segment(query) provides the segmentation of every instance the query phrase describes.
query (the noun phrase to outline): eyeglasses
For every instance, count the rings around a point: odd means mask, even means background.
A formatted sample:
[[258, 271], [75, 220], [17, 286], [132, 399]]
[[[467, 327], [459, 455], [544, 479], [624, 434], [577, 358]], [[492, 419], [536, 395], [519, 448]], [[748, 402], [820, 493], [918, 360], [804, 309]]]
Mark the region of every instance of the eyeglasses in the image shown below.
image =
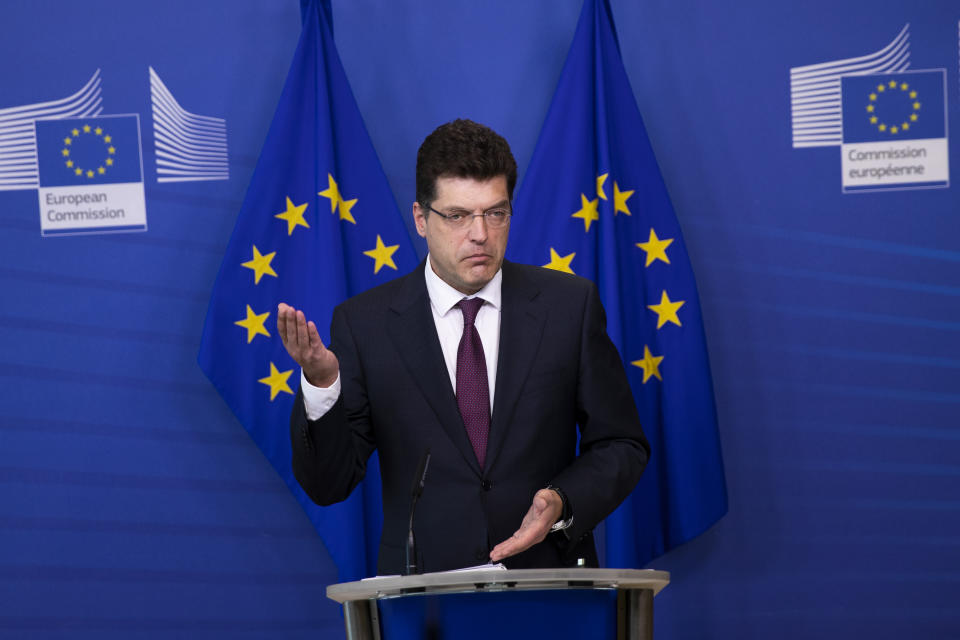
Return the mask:
[[475, 217], [482, 217], [489, 228], [501, 228], [506, 226], [512, 216], [512, 212], [508, 209], [502, 208], [496, 208], [478, 214], [466, 213], [459, 213], [445, 214], [427, 205], [427, 209], [444, 219], [449, 226], [458, 229], [467, 228], [472, 222]]

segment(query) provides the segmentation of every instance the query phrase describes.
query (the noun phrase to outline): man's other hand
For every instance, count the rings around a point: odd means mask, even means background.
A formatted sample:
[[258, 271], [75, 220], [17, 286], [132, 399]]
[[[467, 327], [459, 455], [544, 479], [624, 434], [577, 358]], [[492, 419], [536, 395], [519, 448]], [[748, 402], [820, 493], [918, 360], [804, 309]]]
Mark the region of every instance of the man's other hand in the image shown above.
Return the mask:
[[313, 321], [307, 322], [303, 312], [281, 302], [278, 306], [277, 322], [278, 332], [288, 353], [301, 367], [308, 382], [317, 387], [330, 387], [336, 380], [339, 373], [339, 363], [337, 357], [324, 346]]
[[563, 510], [563, 501], [559, 494], [551, 489], [542, 489], [535, 494], [532, 504], [524, 518], [519, 529], [508, 539], [495, 546], [490, 554], [490, 562], [498, 562], [503, 559], [517, 554], [544, 540], [551, 528], [559, 519]]

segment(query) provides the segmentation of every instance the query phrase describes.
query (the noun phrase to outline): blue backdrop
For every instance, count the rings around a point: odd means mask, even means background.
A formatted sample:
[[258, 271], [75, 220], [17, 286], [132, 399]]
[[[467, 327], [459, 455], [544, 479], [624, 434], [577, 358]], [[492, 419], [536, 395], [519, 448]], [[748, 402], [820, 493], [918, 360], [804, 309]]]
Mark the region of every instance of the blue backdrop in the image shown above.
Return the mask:
[[[296, 0], [219, 2], [13, 3], [4, 7], [0, 35], [0, 287], [0, 635], [13, 638], [341, 637], [338, 608], [323, 596], [336, 571], [304, 512], [195, 364], [211, 289], [301, 33]], [[710, 531], [650, 565], [673, 573], [673, 582], [657, 599], [658, 638], [955, 637], [960, 624], [960, 500], [960, 200], [954, 187], [843, 193], [839, 80], [829, 74], [853, 66], [878, 73], [944, 69], [944, 103], [923, 101], [920, 116], [945, 119], [948, 157], [960, 158], [950, 131], [958, 126], [960, 8], [947, 2], [830, 3], [820, 0], [791, 7], [755, 0], [732, 4], [690, 0], [611, 0], [624, 63], [684, 236], [698, 287], [713, 376], [730, 501], [729, 513]], [[416, 147], [438, 123], [465, 116], [491, 125], [511, 141], [523, 178], [572, 39], [580, 1], [333, 2], [334, 33], [343, 65], [401, 211], [409, 215]], [[138, 114], [147, 231], [43, 237], [31, 144], [32, 118]]]

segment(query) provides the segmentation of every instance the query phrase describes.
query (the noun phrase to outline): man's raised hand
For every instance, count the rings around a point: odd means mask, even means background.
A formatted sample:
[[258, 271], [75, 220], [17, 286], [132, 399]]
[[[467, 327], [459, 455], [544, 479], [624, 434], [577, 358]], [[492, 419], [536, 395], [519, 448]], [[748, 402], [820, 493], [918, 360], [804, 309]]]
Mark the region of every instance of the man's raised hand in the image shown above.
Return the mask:
[[288, 353], [301, 367], [308, 382], [317, 387], [329, 387], [335, 382], [339, 373], [339, 363], [337, 357], [324, 346], [313, 321], [307, 322], [303, 312], [281, 302], [278, 306], [277, 320], [278, 332]]

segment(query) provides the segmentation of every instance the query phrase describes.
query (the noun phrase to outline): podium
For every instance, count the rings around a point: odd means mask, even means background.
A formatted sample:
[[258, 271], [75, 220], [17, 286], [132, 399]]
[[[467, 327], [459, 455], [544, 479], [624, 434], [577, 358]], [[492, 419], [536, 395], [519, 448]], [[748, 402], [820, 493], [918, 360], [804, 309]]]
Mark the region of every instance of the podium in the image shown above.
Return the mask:
[[515, 637], [614, 638], [621, 640], [651, 640], [653, 629], [653, 597], [669, 583], [669, 572], [650, 570], [590, 569], [585, 568], [504, 570], [485, 568], [407, 576], [388, 576], [332, 585], [327, 588], [327, 596], [343, 605], [348, 640], [396, 640], [400, 638], [493, 638], [502, 639]]

